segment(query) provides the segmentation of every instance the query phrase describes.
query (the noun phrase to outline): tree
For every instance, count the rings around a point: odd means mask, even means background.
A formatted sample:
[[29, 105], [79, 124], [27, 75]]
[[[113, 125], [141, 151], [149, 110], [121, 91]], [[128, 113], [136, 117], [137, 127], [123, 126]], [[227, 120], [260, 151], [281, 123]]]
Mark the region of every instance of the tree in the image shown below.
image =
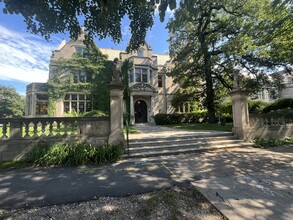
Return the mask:
[[293, 41], [292, 38], [293, 25], [292, 14], [292, 5], [288, 4], [282, 5], [276, 8], [269, 0], [243, 0], [239, 1], [233, 0], [218, 1], [210, 0], [189, 0], [189, 7], [181, 3], [180, 8], [176, 11], [173, 19], [169, 22], [168, 26], [170, 34], [170, 53], [175, 68], [169, 74], [178, 81], [185, 81], [180, 85], [195, 86], [201, 86], [205, 100], [205, 106], [208, 110], [209, 122], [211, 123], [215, 122], [216, 96], [216, 89], [224, 87], [232, 90], [232, 73], [234, 68], [240, 68], [251, 74], [260, 81], [264, 82], [268, 82], [265, 72], [271, 69], [282, 66], [289, 70], [290, 66], [293, 62], [292, 57], [288, 57], [292, 52]]
[[85, 26], [90, 38], [96, 36], [103, 38], [110, 36], [115, 42], [119, 42], [122, 38], [121, 29], [121, 21], [124, 16], [128, 16], [130, 20], [130, 27], [132, 36], [129, 45], [129, 49], [137, 49], [140, 45], [144, 43], [147, 30], [152, 27], [153, 23], [154, 13], [156, 7], [155, 3], [160, 4], [158, 8], [161, 20], [164, 20], [165, 12], [168, 6], [172, 11], [176, 6], [176, 0], [84, 0], [80, 1], [72, 0], [56, 0], [54, 1], [40, 0], [16, 1], [14, 0], [0, 0], [4, 2], [5, 6], [3, 12], [7, 14], [20, 14], [23, 16], [29, 31], [35, 34], [40, 34], [49, 40], [51, 34], [62, 32], [69, 32], [72, 39], [77, 39], [80, 32], [80, 28], [81, 24]]
[[0, 85], [0, 118], [7, 118], [16, 117], [20, 117], [24, 115], [25, 103], [25, 98], [17, 93], [15, 88], [10, 87], [2, 85]]

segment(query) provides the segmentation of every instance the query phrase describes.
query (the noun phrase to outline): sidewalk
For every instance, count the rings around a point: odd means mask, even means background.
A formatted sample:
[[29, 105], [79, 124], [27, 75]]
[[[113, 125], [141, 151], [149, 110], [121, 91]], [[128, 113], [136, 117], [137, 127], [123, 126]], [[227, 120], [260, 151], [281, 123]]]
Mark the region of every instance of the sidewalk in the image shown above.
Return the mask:
[[0, 170], [0, 209], [5, 209], [42, 206], [92, 200], [101, 196], [125, 196], [133, 194], [139, 194], [170, 187], [175, 184], [186, 182], [192, 182], [216, 207], [230, 219], [290, 219], [293, 215], [293, 147], [281, 147], [268, 150], [249, 148], [206, 153], [159, 157], [146, 159], [126, 160], [115, 164], [99, 166], [67, 167], [57, 168], [29, 168], [18, 170]]
[[207, 130], [189, 130], [179, 129], [163, 126], [158, 126], [146, 124], [137, 124], [133, 127], [141, 132], [140, 133], [130, 134], [129, 133], [129, 138], [132, 139], [144, 139], [160, 137], [169, 137], [174, 136], [178, 137], [188, 135], [198, 136], [202, 136], [211, 134], [215, 134], [232, 133], [230, 132], [221, 131]]

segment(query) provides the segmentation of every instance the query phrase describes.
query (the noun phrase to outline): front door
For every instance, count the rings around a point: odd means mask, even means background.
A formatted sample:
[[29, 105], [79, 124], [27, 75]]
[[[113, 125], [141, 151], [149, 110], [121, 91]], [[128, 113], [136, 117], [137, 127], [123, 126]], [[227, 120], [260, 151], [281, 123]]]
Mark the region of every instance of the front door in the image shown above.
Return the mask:
[[146, 102], [142, 100], [138, 100], [135, 104], [134, 108], [135, 112], [135, 123], [147, 123], [147, 106]]

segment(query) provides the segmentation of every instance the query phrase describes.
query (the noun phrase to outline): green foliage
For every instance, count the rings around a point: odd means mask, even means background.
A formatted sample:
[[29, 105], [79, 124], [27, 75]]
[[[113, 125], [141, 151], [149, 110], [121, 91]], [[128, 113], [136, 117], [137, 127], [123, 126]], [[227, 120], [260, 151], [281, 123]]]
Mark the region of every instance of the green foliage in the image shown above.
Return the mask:
[[[261, 100], [248, 100], [248, 107], [249, 113], [256, 114], [261, 113], [265, 107], [269, 105], [269, 103]], [[228, 102], [224, 102], [219, 105], [219, 109], [218, 110], [220, 115], [227, 114], [228, 114], [232, 115], [232, 102], [230, 101], [226, 101]]]
[[107, 116], [108, 114], [102, 111], [96, 110], [92, 110], [92, 111], [84, 113], [82, 116], [87, 117], [94, 117]]
[[267, 107], [270, 103], [260, 100], [248, 100], [248, 105], [249, 113], [258, 114], [262, 112], [265, 107], [266, 109], [266, 105]]
[[[218, 116], [225, 122], [233, 122], [232, 106], [232, 102], [231, 101], [227, 101], [227, 102], [220, 103], [218, 107]], [[257, 114], [261, 113], [264, 108], [269, 105], [269, 103], [264, 101], [258, 100], [248, 100], [248, 107], [249, 113], [253, 114]]]
[[156, 114], [154, 117], [156, 125], [169, 125], [185, 123], [192, 123], [205, 122], [207, 119], [207, 111], [198, 111], [191, 113], [180, 114], [174, 113], [176, 114]]
[[[109, 111], [109, 93], [107, 87], [111, 80], [112, 65], [113, 61], [108, 61], [105, 55], [103, 55], [99, 49], [92, 43], [88, 47], [88, 54], [87, 58], [76, 56], [71, 59], [60, 59], [51, 64], [55, 67], [54, 77], [48, 80], [49, 88], [48, 92], [49, 96], [48, 111], [50, 116], [54, 116], [55, 112], [55, 107], [58, 100], [63, 100], [66, 94], [70, 92], [78, 92], [82, 91], [85, 93], [93, 95], [93, 108], [100, 111], [108, 113]], [[74, 82], [73, 75], [74, 71], [85, 71], [87, 80], [86, 82]], [[68, 73], [70, 73], [69, 77], [63, 77]]]
[[124, 93], [124, 97], [123, 97], [126, 103], [126, 110], [127, 114], [125, 115], [124, 120], [128, 120], [128, 123], [130, 123], [130, 97], [129, 80], [129, 70], [132, 66], [133, 64], [128, 59], [124, 61], [123, 62], [121, 67], [121, 71], [122, 81], [125, 86]]
[[[39, 34], [49, 39], [51, 34], [69, 32], [72, 39], [77, 39], [78, 35], [80, 32], [80, 26], [84, 25], [90, 37], [95, 36], [102, 38], [111, 37], [115, 43], [119, 43], [122, 39], [121, 26], [123, 17], [128, 16], [130, 23], [131, 37], [129, 47], [131, 50], [136, 49], [145, 42], [145, 37], [148, 30], [151, 26], [152, 28], [155, 8], [155, 2], [159, 3], [160, 1], [155, 0], [125, 1], [116, 0], [106, 1], [92, 1], [88, 0], [82, 1], [69, 0], [65, 1], [51, 1], [41, 0], [32, 2], [30, 1], [20, 1], [4, 0], [4, 5], [3, 12], [6, 14], [19, 14], [23, 16], [29, 31], [35, 34]], [[173, 10], [176, 6], [176, 0], [169, 0], [167, 1], [162, 1], [158, 9], [160, 14], [160, 19], [164, 21], [165, 12], [168, 6]], [[80, 23], [80, 17], [83, 17], [81, 25]]]
[[118, 145], [111, 146], [107, 145], [96, 147], [91, 146], [90, 144], [80, 143], [66, 143], [61, 142], [50, 145], [41, 144], [34, 146], [30, 151], [26, 153], [25, 158], [25, 162], [32, 164], [35, 166], [65, 165], [68, 166], [75, 165], [92, 164], [102, 164], [116, 161], [122, 158], [123, 151], [123, 147]]
[[[217, 100], [221, 100], [221, 93], [228, 93], [222, 88], [232, 89], [232, 74], [235, 67], [239, 68], [254, 76], [254, 80], [249, 80], [245, 84], [251, 90], [259, 90], [263, 87], [271, 87], [271, 83], [268, 78], [265, 72], [269, 70], [276, 70], [281, 66], [286, 69], [289, 69], [293, 62], [291, 49], [293, 45], [292, 35], [293, 31], [293, 8], [292, 4], [284, 4], [276, 8], [272, 2], [268, 0], [245, 0], [237, 1], [231, 0], [225, 1], [194, 0], [180, 3], [180, 8], [175, 12], [174, 16], [168, 24], [170, 36], [170, 53], [174, 67], [169, 74], [184, 88], [191, 86], [195, 88], [199, 88], [202, 92], [201, 97], [204, 97], [204, 106], [208, 109], [209, 121], [212, 122], [215, 118], [217, 104]], [[273, 76], [273, 82], [278, 84], [273, 87], [278, 89], [282, 88], [281, 81], [277, 76]]]
[[[286, 110], [282, 112], [285, 112], [287, 111], [289, 113], [292, 111], [289, 109], [293, 109], [293, 99], [291, 98], [283, 98], [285, 99], [280, 99], [266, 106], [262, 111], [264, 113], [268, 113], [273, 111], [282, 110], [280, 109], [284, 109]], [[278, 112], [281, 113], [281, 111]]]
[[261, 148], [267, 148], [276, 147], [284, 145], [293, 144], [293, 138], [285, 137], [287, 138], [281, 139], [271, 139], [257, 138], [253, 140], [254, 146], [254, 147]]
[[14, 88], [2, 85], [0, 85], [0, 118], [23, 117], [22, 116], [24, 115], [25, 103], [25, 99], [24, 97], [19, 95]]
[[79, 113], [74, 110], [65, 114], [65, 117], [80, 117], [84, 114], [80, 113]]

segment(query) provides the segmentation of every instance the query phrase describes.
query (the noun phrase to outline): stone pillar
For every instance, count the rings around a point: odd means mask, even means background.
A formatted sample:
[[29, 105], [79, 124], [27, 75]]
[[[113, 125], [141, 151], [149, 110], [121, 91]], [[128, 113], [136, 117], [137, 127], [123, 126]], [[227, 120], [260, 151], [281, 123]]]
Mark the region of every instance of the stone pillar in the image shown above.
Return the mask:
[[130, 123], [133, 124], [134, 124], [134, 120], [135, 116], [134, 109], [133, 96], [134, 95], [130, 94]]
[[31, 111], [32, 110], [31, 112], [31, 116], [36, 117], [36, 98], [37, 100], [36, 95], [34, 92], [32, 95], [32, 102], [31, 109], [32, 107]]
[[123, 92], [125, 88], [125, 86], [121, 83], [111, 83], [108, 88], [110, 92], [110, 133], [108, 141], [108, 144], [119, 144], [124, 142], [123, 125]]
[[247, 141], [249, 141], [249, 126], [250, 128], [249, 121], [249, 115], [248, 108], [247, 95], [245, 91], [240, 87], [242, 87], [241, 76], [240, 77], [239, 72], [240, 71], [232, 73], [234, 74], [234, 84], [233, 89], [231, 93], [232, 99], [233, 124], [233, 128], [232, 131], [237, 138]]
[[22, 138], [22, 124], [23, 124], [21, 120], [22, 119], [17, 119], [19, 120], [11, 120], [10, 125], [10, 139]]

